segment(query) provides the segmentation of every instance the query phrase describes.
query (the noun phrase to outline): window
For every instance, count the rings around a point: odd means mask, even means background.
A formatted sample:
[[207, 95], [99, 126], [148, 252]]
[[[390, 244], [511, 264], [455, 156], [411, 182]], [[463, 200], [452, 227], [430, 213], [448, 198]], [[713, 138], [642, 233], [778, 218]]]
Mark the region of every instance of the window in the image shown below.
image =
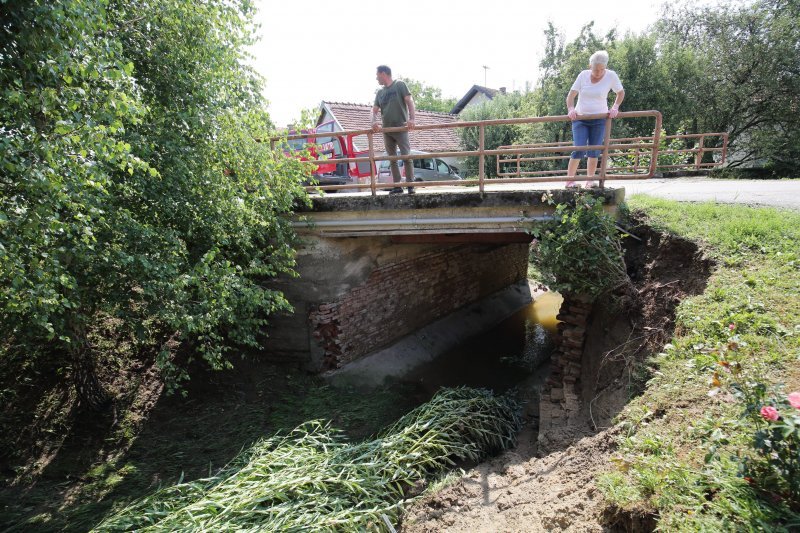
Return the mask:
[[336, 157], [343, 155], [343, 151], [338, 137], [329, 137], [318, 137], [313, 141], [317, 144], [317, 148], [319, 155], [326, 155]]
[[306, 148], [306, 144], [309, 139], [302, 138], [300, 139], [296, 139], [288, 140], [285, 144], [281, 145], [284, 150], [293, 151], [300, 151]]
[[444, 161], [440, 160], [437, 159], [436, 161], [438, 169], [438, 172], [444, 174], [449, 174], [450, 170], [448, 166]]
[[[343, 156], [343, 150], [338, 137], [328, 136], [321, 136], [309, 141], [318, 145], [317, 148], [319, 155], [325, 155], [335, 157]], [[335, 123], [330, 121], [317, 126], [314, 131], [317, 133], [321, 133], [334, 132]]]
[[[383, 160], [385, 161], [379, 161], [378, 164], [378, 168], [379, 172], [384, 171], [388, 172], [390, 168], [390, 161], [389, 161]], [[403, 160], [397, 160], [398, 164], [400, 168], [402, 168], [404, 164]], [[367, 173], [368, 171], [368, 166], [367, 167]], [[416, 160], [415, 162], [415, 167], [416, 165]], [[368, 165], [368, 163], [363, 164]]]

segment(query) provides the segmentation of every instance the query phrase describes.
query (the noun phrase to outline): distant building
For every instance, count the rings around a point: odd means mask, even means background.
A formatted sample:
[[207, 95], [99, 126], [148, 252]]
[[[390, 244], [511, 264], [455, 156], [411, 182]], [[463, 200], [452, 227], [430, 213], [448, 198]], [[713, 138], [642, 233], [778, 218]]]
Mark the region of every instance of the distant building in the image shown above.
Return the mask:
[[458, 115], [467, 107], [485, 102], [492, 99], [498, 94], [506, 94], [506, 88], [502, 87], [498, 90], [475, 85], [473, 85], [461, 99], [456, 104], [451, 111], [451, 114]]

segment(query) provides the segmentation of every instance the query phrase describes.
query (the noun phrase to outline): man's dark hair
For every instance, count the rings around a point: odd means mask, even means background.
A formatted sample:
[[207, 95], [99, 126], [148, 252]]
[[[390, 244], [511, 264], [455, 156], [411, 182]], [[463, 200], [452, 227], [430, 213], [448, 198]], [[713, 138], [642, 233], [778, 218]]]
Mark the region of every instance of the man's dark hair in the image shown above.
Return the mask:
[[384, 73], [390, 76], [392, 75], [391, 68], [385, 65], [379, 65], [377, 68], [377, 72], [380, 73]]

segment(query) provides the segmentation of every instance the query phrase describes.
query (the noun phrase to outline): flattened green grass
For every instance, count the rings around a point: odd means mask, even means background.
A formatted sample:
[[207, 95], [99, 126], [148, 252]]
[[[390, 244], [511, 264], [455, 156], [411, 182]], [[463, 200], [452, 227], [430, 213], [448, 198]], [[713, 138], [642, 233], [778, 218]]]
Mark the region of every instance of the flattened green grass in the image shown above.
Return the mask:
[[96, 462], [83, 471], [83, 464], [71, 464], [68, 459], [58, 459], [58, 473], [53, 473], [22, 493], [8, 489], [0, 494], [0, 531], [88, 531], [113, 509], [118, 509], [133, 501], [150, 494], [160, 486], [172, 486], [180, 480], [199, 480], [215, 474], [238, 454], [265, 436], [280, 432], [285, 433], [309, 420], [327, 419], [349, 439], [361, 440], [396, 420], [420, 403], [415, 390], [399, 385], [366, 391], [350, 388], [332, 388], [322, 379], [297, 371], [265, 366], [249, 371], [251, 385], [239, 373], [228, 378], [218, 377], [219, 385], [207, 384], [192, 393], [188, 400], [168, 399], [150, 414], [150, 418], [132, 438], [132, 445], [123, 453], [116, 453], [113, 460]]
[[720, 359], [741, 364], [749, 378], [769, 384], [785, 383], [787, 391], [800, 388], [800, 213], [781, 210], [710, 204], [687, 204], [636, 196], [629, 201], [632, 210], [645, 212], [651, 226], [696, 241], [718, 264], [704, 294], [684, 301], [679, 305], [674, 339], [652, 360], [653, 374], [643, 395], [630, 403], [617, 420], [627, 429], [615, 461], [616, 469], [597, 480], [606, 498], [620, 508], [657, 513], [660, 530], [678, 531], [789, 531], [800, 527], [800, 515], [792, 511], [786, 501], [761, 496], [740, 476], [738, 457], [745, 453], [755, 428], [740, 416], [743, 406], [724, 388], [715, 393], [714, 373], [720, 370]]
[[346, 442], [330, 425], [309, 421], [287, 435], [260, 440], [234, 460], [225, 470], [210, 478], [168, 487], [125, 508], [99, 525], [97, 531], [381, 531], [393, 529], [385, 523], [396, 522], [411, 488], [455, 465], [454, 460], [479, 460], [488, 453], [505, 449], [513, 445], [520, 426], [519, 405], [509, 397], [494, 396], [488, 390], [458, 388], [440, 390], [431, 401], [415, 409], [381, 432], [374, 439], [355, 443]]

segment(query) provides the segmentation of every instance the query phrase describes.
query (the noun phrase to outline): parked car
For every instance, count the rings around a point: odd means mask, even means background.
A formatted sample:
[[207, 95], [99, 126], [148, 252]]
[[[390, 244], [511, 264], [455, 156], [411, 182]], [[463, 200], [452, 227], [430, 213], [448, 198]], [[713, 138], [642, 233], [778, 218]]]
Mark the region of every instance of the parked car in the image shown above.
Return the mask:
[[[441, 159], [433, 157], [413, 160], [415, 181], [437, 181], [458, 180], [462, 179], [456, 169]], [[380, 161], [378, 164], [378, 177], [381, 182], [386, 182], [391, 181], [390, 161]], [[398, 163], [402, 176], [405, 177], [404, 161], [399, 159]], [[412, 155], [421, 155], [426, 154], [426, 152], [411, 150]]]

